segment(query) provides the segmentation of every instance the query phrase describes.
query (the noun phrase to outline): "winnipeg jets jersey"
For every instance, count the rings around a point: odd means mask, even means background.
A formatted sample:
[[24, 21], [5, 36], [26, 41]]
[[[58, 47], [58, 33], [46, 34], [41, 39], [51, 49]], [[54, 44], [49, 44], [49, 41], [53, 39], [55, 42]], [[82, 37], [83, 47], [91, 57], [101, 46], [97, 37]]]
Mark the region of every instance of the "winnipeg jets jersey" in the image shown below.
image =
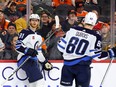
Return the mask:
[[25, 55], [25, 51], [27, 48], [31, 48], [37, 50], [38, 52], [38, 56], [37, 56], [40, 61], [41, 61], [41, 57], [43, 62], [45, 59], [42, 53], [41, 46], [42, 41], [42, 37], [35, 32], [34, 32], [30, 29], [26, 29], [28, 30], [23, 30], [19, 33], [19, 37], [16, 45], [16, 50], [20, 53], [18, 57], [18, 61], [19, 59], [19, 58]]
[[[63, 53], [64, 60], [72, 61], [74, 60], [73, 64], [75, 64], [83, 60], [88, 61], [86, 60], [90, 60], [90, 59], [95, 57], [99, 57], [101, 52], [101, 38], [100, 34], [95, 31], [83, 28], [84, 27], [74, 27], [70, 28], [70, 29], [62, 39], [61, 37], [61, 39], [58, 43], [57, 48], [58, 46], [59, 51]], [[69, 64], [69, 62], [65, 62], [65, 64]]]

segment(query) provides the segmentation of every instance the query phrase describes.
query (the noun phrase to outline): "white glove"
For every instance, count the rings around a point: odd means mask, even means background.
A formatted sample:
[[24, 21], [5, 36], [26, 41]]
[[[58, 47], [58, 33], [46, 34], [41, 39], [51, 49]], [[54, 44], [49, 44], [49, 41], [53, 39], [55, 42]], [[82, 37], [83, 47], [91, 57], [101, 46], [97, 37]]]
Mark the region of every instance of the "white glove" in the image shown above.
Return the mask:
[[53, 66], [50, 62], [46, 61], [43, 63], [43, 69], [47, 70], [48, 71], [52, 69], [53, 67]]

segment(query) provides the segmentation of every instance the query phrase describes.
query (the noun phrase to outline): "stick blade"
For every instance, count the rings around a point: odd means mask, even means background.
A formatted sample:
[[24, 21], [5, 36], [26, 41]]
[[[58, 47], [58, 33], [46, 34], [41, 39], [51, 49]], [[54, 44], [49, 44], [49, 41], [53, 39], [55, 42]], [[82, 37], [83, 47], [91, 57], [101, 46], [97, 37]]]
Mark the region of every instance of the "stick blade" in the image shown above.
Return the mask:
[[60, 22], [58, 15], [55, 16], [55, 17], [56, 29], [59, 28], [59, 23], [60, 25], [59, 21]]

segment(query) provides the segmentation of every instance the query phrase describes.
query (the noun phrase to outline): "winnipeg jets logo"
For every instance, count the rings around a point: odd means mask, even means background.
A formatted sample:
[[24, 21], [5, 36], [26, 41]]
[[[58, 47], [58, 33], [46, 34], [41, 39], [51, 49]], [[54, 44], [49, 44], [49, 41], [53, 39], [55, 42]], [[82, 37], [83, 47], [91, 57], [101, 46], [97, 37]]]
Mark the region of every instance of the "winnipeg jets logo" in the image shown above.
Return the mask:
[[34, 46], [35, 49], [37, 50], [39, 47], [39, 41], [37, 41]]

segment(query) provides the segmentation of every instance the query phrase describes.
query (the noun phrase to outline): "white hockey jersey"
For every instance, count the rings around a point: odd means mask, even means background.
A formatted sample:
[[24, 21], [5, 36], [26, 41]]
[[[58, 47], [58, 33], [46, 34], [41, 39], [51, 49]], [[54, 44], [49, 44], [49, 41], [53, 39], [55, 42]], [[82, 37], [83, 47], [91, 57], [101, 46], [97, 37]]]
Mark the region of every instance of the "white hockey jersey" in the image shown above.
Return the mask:
[[25, 51], [27, 48], [31, 48], [37, 50], [38, 52], [37, 58], [42, 62], [46, 61], [45, 60], [45, 59], [42, 53], [41, 45], [42, 41], [42, 37], [35, 32], [34, 32], [30, 29], [26, 30], [22, 30], [19, 34], [19, 37], [16, 45], [16, 49], [19, 53], [18, 60], [23, 56], [25, 55]]
[[[69, 65], [73, 65], [79, 63], [79, 62], [84, 60], [85, 61], [93, 59], [91, 58], [99, 57], [101, 54], [101, 47], [102, 49], [101, 42], [101, 37], [99, 33], [95, 31], [83, 28], [84, 27], [72, 27], [66, 34], [59, 42], [57, 46], [59, 50], [59, 51], [63, 53], [64, 60], [64, 64]], [[71, 62], [72, 60], [72, 64]], [[70, 62], [67, 62], [68, 61]]]

